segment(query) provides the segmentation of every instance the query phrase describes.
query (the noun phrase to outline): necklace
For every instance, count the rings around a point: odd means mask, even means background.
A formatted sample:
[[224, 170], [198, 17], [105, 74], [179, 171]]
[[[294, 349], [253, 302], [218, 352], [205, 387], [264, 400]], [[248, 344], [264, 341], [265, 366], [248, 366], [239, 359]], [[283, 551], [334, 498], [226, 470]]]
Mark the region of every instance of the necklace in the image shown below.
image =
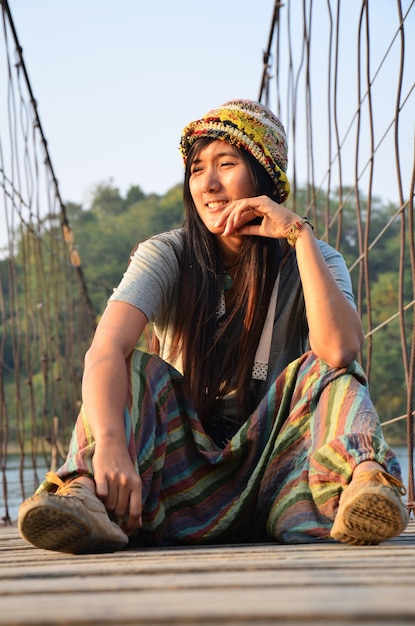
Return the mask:
[[224, 291], [225, 291], [229, 290], [232, 286], [233, 284], [233, 280], [232, 276], [228, 273], [228, 271], [239, 264], [239, 260], [237, 262], [229, 266], [224, 268], [224, 272], [223, 276], [224, 286], [223, 284]]
[[229, 290], [232, 286], [233, 284], [233, 280], [231, 276], [225, 271], [223, 277], [223, 287], [224, 291], [225, 291]]

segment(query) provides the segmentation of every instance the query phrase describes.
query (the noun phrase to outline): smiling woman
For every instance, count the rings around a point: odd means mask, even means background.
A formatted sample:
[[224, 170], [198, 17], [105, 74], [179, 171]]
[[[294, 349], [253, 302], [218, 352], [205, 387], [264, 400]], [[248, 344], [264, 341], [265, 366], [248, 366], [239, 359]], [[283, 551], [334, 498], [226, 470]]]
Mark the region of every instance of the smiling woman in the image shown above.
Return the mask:
[[[286, 174], [287, 147], [283, 125], [268, 108], [248, 100], [233, 100], [186, 126], [180, 144], [186, 167], [184, 185], [185, 227], [153, 237], [139, 245], [124, 277], [110, 299], [85, 360], [82, 410], [76, 423], [68, 457], [57, 473], [49, 473], [37, 493], [19, 507], [19, 530], [35, 546], [74, 553], [113, 550], [129, 544], [158, 545], [276, 540], [286, 543], [328, 538], [359, 545], [379, 543], [403, 531], [409, 514], [400, 497], [404, 493], [397, 456], [384, 440], [362, 369], [355, 360], [363, 342], [362, 324], [355, 308], [349, 275], [342, 256], [327, 244], [316, 239], [310, 222], [283, 205], [290, 189]], [[153, 324], [159, 347], [158, 354], [149, 355], [135, 348], [148, 322]]]
[[[254, 184], [246, 162], [237, 148], [219, 140], [213, 140], [208, 146], [199, 149], [192, 159], [190, 170], [189, 189], [194, 202], [197, 213], [208, 230], [215, 234], [222, 234], [225, 228], [223, 216], [228, 216], [234, 202], [240, 199], [254, 196]], [[235, 263], [238, 251], [225, 240], [223, 246], [223, 251], [225, 255], [225, 263]], [[240, 236], [235, 236], [240, 246], [243, 240]], [[229, 258], [226, 258], [225, 250], [229, 250]], [[247, 212], [251, 211], [248, 207]]]

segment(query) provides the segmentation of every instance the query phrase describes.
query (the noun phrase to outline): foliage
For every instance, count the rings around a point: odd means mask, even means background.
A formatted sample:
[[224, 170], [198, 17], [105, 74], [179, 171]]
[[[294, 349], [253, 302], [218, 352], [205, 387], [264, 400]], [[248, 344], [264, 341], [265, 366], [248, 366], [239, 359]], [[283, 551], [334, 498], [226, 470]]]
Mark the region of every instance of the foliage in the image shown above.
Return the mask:
[[72, 220], [75, 240], [81, 259], [90, 295], [96, 315], [100, 314], [113, 290], [118, 283], [128, 263], [130, 254], [137, 243], [157, 233], [180, 226], [183, 220], [181, 185], [174, 187], [162, 197], [155, 194], [145, 195], [138, 186], [131, 187], [123, 198], [118, 189], [111, 187], [110, 183], [101, 183], [96, 189], [91, 206], [87, 211], [80, 206], [71, 204], [66, 208]]
[[[297, 190], [290, 206], [298, 213], [309, 215], [316, 226], [316, 234], [340, 249], [349, 267], [353, 267], [351, 274], [354, 290], [366, 330], [385, 324], [373, 337], [369, 337], [362, 358], [362, 364], [369, 372], [372, 397], [383, 422], [406, 412], [406, 390], [402, 351], [409, 354], [412, 341], [411, 329], [404, 334], [395, 313], [399, 310], [399, 264], [402, 245], [397, 207], [373, 198], [369, 208], [366, 198], [356, 196], [354, 189], [343, 189], [342, 194], [334, 189], [328, 201], [325, 194], [306, 188]], [[0, 261], [1, 312], [0, 343], [2, 363], [2, 377], [0, 381], [10, 416], [15, 414], [17, 426], [12, 425], [8, 436], [14, 439], [20, 429], [37, 437], [50, 436], [50, 416], [64, 413], [70, 424], [79, 405], [79, 385], [82, 368], [82, 350], [68, 380], [62, 380], [61, 370], [68, 371], [70, 366], [61, 362], [68, 349], [65, 334], [57, 332], [52, 341], [43, 330], [38, 318], [41, 314], [39, 287], [43, 280], [59, 280], [59, 270], [46, 258], [39, 264], [34, 233], [22, 231], [13, 265], [8, 258]], [[95, 188], [89, 208], [69, 202], [66, 209], [96, 318], [100, 315], [127, 266], [131, 252], [139, 242], [157, 233], [181, 226], [183, 220], [182, 185], [175, 186], [163, 196], [144, 193], [139, 186], [131, 186], [124, 195], [110, 181], [101, 183]], [[50, 248], [55, 244], [60, 224], [44, 225], [40, 235]], [[396, 443], [405, 440], [404, 422], [386, 427], [385, 434]], [[14, 370], [19, 359], [21, 373], [31, 384], [16, 396]], [[67, 322], [66, 313], [59, 298], [49, 306], [51, 318]], [[407, 302], [414, 298], [407, 258], [402, 298]], [[47, 397], [48, 377], [58, 379], [63, 399]], [[376, 245], [371, 249], [367, 265], [357, 260], [363, 249], [376, 239]], [[13, 334], [9, 321], [15, 315], [21, 319], [19, 338]], [[30, 359], [23, 349], [30, 342], [39, 353], [37, 359]], [[47, 354], [49, 371], [42, 370], [41, 353]], [[36, 399], [36, 412], [28, 410], [34, 395]], [[341, 228], [337, 220], [339, 204], [342, 208]], [[360, 207], [360, 224], [356, 216], [356, 204]], [[70, 290], [70, 286], [62, 280], [62, 289]], [[31, 315], [27, 316], [28, 299]], [[370, 212], [370, 225], [365, 221]], [[390, 228], [383, 229], [390, 222]]]

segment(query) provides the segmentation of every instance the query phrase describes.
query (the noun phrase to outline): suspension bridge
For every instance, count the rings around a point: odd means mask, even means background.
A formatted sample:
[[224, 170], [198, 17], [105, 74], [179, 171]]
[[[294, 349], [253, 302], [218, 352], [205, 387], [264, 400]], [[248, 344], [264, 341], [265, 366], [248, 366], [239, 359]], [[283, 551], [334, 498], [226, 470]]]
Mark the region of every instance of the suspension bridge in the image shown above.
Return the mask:
[[[414, 621], [413, 585], [415, 566], [413, 521], [403, 535], [379, 546], [360, 548], [329, 543], [298, 546], [233, 546], [145, 551], [74, 557], [32, 549], [19, 538], [10, 513], [10, 458], [18, 458], [17, 480], [22, 499], [28, 495], [24, 469], [29, 465], [37, 481], [39, 455], [49, 468], [66, 444], [65, 435], [79, 408], [83, 356], [94, 331], [96, 312], [91, 302], [83, 264], [84, 251], [78, 248], [59, 186], [29, 70], [7, 0], [1, 0], [2, 32], [0, 39], [0, 178], [2, 231], [0, 235], [0, 460], [3, 526], [0, 530], [1, 607], [0, 624], [117, 624], [272, 624], [371, 623], [400, 625]], [[292, 2], [275, 2], [259, 75], [258, 99], [276, 111], [285, 123], [291, 148], [292, 205], [313, 219], [318, 236], [339, 248], [347, 260], [366, 331], [366, 342], [361, 357], [387, 437], [403, 436], [408, 450], [408, 500], [414, 502], [413, 465], [414, 373], [415, 366], [414, 129], [414, 0], [391, 0], [393, 15], [386, 32], [380, 32], [376, 15], [381, 8], [378, 0], [302, 2], [302, 22], [292, 20]], [[353, 40], [345, 36], [344, 23], [353, 24]]]

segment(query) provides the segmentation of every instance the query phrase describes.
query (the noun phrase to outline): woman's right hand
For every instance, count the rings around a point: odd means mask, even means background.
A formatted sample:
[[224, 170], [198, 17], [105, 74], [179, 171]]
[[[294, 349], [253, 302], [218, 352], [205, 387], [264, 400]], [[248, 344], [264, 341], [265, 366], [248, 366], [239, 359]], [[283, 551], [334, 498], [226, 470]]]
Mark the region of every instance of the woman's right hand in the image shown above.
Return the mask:
[[138, 309], [126, 303], [120, 302], [110, 302], [100, 321], [90, 348], [86, 354], [83, 381], [83, 399], [86, 413], [95, 443], [95, 451], [92, 461], [97, 495], [103, 502], [108, 510], [124, 520], [122, 528], [128, 535], [141, 525], [142, 503], [142, 483], [127, 449], [124, 419], [124, 410], [127, 399], [128, 383], [127, 360], [143, 331], [147, 322], [145, 315]]
[[95, 452], [92, 461], [97, 497], [104, 503], [107, 510], [113, 513], [122, 520], [121, 527], [127, 535], [131, 534], [136, 528], [140, 528], [142, 524], [142, 482], [132, 462], [125, 444], [110, 442], [96, 442]]

